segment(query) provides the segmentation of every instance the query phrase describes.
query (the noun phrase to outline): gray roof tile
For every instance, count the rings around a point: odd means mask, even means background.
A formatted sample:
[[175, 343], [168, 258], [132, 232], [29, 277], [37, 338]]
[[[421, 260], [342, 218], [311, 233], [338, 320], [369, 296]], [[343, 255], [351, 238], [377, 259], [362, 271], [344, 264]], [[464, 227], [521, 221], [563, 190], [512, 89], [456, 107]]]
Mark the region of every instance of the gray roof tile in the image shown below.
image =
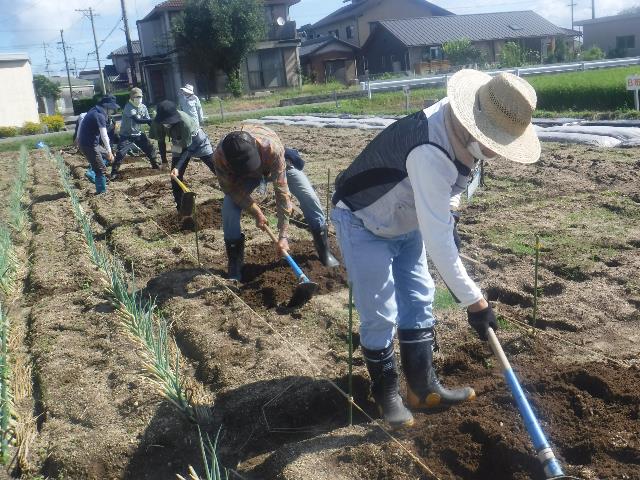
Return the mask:
[[561, 35], [567, 35], [570, 31], [557, 26], [532, 11], [507, 12], [415, 18], [399, 20], [389, 20], [379, 21], [380, 25], [386, 29], [407, 46], [440, 45], [448, 41], [463, 38], [467, 38], [473, 41], [500, 39], [513, 39], [531, 37], [539, 37]]

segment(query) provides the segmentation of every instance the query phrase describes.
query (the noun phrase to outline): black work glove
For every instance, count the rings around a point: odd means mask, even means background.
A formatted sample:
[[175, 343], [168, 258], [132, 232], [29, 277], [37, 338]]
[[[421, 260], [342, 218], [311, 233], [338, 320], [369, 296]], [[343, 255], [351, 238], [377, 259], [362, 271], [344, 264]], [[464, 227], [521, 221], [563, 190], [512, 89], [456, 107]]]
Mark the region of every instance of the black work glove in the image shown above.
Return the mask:
[[490, 305], [487, 308], [478, 312], [467, 312], [468, 316], [468, 321], [472, 328], [474, 328], [478, 334], [479, 338], [483, 341], [488, 341], [487, 330], [490, 326], [496, 332], [498, 329], [497, 319]]
[[460, 237], [458, 233], [457, 226], [459, 222], [460, 218], [460, 216], [459, 212], [454, 211], [450, 211], [454, 219], [453, 236], [454, 242], [458, 250], [459, 251], [460, 251], [461, 245], [461, 241]]

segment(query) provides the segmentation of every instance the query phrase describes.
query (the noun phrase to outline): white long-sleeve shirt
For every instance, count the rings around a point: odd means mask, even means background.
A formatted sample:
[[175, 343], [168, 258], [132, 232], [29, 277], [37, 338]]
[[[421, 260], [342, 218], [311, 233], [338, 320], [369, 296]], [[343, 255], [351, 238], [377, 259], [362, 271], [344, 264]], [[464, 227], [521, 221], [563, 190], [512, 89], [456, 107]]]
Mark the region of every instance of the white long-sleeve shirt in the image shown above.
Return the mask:
[[[468, 275], [461, 261], [453, 239], [453, 229], [454, 221], [450, 211], [451, 204], [459, 197], [460, 185], [456, 185], [461, 179], [454, 164], [443, 151], [432, 145], [425, 144], [414, 148], [407, 157], [407, 177], [374, 203], [354, 213], [372, 233], [385, 238], [391, 238], [411, 232], [419, 228], [428, 254], [445, 282], [462, 305], [466, 307], [482, 299], [482, 294], [479, 288]], [[347, 208], [341, 201], [337, 207]]]

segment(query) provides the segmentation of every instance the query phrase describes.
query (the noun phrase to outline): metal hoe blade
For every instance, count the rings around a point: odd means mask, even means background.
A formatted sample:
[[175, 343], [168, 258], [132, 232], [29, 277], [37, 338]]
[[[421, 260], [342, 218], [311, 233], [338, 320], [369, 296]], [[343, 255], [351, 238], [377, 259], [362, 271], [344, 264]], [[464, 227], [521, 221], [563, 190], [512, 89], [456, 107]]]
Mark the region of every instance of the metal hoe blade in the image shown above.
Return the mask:
[[189, 217], [193, 216], [195, 204], [196, 194], [190, 191], [188, 192], [183, 192], [181, 200], [180, 209], [180, 215]]
[[307, 303], [318, 290], [319, 289], [319, 285], [313, 282], [309, 281], [307, 282], [303, 282], [298, 284], [294, 290], [292, 297], [289, 302], [287, 306], [290, 308], [295, 308], [300, 307]]

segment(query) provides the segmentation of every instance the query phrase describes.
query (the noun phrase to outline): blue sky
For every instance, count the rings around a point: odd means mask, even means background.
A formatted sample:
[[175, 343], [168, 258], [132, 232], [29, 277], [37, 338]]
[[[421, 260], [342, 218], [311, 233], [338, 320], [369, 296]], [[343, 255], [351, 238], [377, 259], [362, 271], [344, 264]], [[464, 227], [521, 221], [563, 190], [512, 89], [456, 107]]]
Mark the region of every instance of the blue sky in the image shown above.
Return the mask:
[[[100, 55], [103, 65], [110, 62], [106, 58], [109, 52], [125, 44], [125, 38], [120, 18], [120, 0], [0, 0], [0, 53], [26, 52], [30, 55], [34, 72], [45, 73], [45, 48], [49, 61], [49, 68], [52, 74], [65, 75], [63, 53], [58, 43], [60, 39], [59, 29], [64, 29], [65, 40], [70, 48], [68, 55], [73, 68], [74, 59], [78, 70], [97, 68], [90, 22], [77, 9], [84, 9], [92, 6], [98, 15], [95, 20]], [[464, 0], [443, 1], [435, 0], [433, 3], [459, 14], [532, 9], [557, 25], [567, 27], [571, 25], [569, 2], [554, 0], [478, 0], [471, 2]], [[315, 22], [343, 5], [343, 0], [303, 0], [291, 9], [291, 17], [300, 25]], [[144, 17], [160, 0], [125, 0], [127, 8], [132, 38], [137, 38], [135, 20]], [[639, 4], [640, 0], [596, 0], [596, 16], [613, 15], [622, 9]], [[591, 0], [573, 0], [576, 4], [574, 15], [576, 20], [590, 18]]]

